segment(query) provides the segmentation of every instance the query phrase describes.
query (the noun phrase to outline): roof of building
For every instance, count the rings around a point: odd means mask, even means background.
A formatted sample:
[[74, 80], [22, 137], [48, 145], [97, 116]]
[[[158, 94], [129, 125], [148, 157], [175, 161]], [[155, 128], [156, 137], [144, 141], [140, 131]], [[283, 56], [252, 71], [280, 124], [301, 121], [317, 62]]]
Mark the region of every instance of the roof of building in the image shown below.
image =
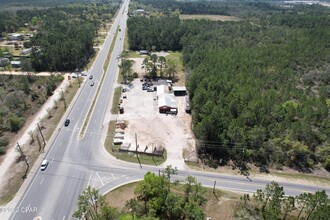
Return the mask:
[[21, 61], [11, 61], [11, 64], [14, 65], [20, 65], [21, 63]]
[[149, 51], [147, 50], [140, 50], [139, 53], [142, 54], [149, 54]]
[[173, 94], [167, 94], [165, 93], [158, 96], [158, 107], [162, 107], [167, 106], [171, 108], [177, 108], [177, 104], [175, 98]]
[[177, 91], [186, 91], [187, 90], [185, 86], [173, 86], [172, 88], [174, 92]]

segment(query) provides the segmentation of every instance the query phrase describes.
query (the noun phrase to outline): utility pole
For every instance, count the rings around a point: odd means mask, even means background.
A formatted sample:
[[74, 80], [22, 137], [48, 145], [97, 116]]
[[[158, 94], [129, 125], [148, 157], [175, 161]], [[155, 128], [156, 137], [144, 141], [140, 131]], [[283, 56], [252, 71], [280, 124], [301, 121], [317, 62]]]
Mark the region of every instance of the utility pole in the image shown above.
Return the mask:
[[216, 181], [214, 181], [213, 194], [215, 194], [215, 191]]
[[67, 108], [64, 94], [63, 89], [61, 89], [61, 100], [63, 100], [65, 111], [66, 109]]
[[77, 73], [78, 85], [79, 89], [80, 87], [80, 82], [79, 75]]
[[27, 166], [27, 169], [29, 169], [29, 164], [27, 158], [21, 148], [18, 142], [17, 143], [17, 148], [19, 152], [23, 158]]
[[37, 123], [38, 128], [42, 138], [44, 144], [43, 149], [44, 152], [44, 149], [46, 145], [46, 143], [43, 135], [41, 129], [39, 125], [39, 123]]
[[137, 150], [138, 148], [137, 139], [137, 135], [135, 132], [135, 136], [136, 148], [136, 153], [139, 164], [140, 164], [140, 168], [142, 169], [142, 167], [138, 154]]

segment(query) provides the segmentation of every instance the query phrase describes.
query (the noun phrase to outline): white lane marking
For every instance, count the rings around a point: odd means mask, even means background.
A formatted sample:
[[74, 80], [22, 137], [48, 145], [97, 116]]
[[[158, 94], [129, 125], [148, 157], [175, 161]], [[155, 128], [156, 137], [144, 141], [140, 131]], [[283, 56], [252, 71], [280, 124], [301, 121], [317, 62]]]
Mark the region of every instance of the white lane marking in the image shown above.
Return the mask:
[[103, 181], [102, 181], [100, 176], [99, 175], [97, 171], [96, 174], [98, 177], [102, 185], [104, 185]]
[[92, 169], [88, 182], [87, 186], [88, 185], [89, 187], [91, 179], [93, 171]]
[[54, 157], [51, 162], [52, 164], [54, 161]]
[[63, 220], [65, 219], [65, 214], [63, 217]]
[[62, 143], [61, 141], [60, 146], [62, 146], [63, 141]]
[[44, 179], [45, 178], [43, 178], [40, 183], [40, 185], [43, 183]]
[[116, 179], [113, 174], [112, 172], [111, 174], [114, 180], [115, 179]]

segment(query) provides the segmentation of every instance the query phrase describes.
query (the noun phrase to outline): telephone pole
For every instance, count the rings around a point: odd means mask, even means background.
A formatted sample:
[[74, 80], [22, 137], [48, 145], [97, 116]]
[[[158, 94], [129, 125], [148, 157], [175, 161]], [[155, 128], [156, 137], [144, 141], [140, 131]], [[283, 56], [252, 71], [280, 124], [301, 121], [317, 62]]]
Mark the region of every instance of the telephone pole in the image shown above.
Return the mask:
[[17, 143], [17, 148], [19, 152], [24, 160], [27, 166], [27, 170], [29, 168], [29, 164], [27, 158], [21, 148], [18, 142]]
[[46, 144], [45, 140], [40, 127], [38, 122], [37, 125], [42, 138], [44, 144], [43, 149], [45, 148]]
[[135, 136], [136, 148], [136, 153], [138, 161], [140, 165], [141, 170], [142, 168], [142, 166], [139, 158], [137, 149], [138, 149], [137, 139], [137, 135], [135, 132]]

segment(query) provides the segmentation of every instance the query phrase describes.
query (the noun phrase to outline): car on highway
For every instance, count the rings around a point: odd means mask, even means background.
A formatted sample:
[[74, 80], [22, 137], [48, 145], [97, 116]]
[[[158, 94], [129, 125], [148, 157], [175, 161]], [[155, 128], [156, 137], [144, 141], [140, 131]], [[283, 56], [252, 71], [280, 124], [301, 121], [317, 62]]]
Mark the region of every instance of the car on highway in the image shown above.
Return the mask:
[[66, 127], [70, 124], [70, 120], [68, 119], [66, 119], [64, 124]]
[[44, 171], [47, 167], [49, 163], [48, 160], [44, 159], [41, 164], [40, 169], [42, 171]]
[[90, 85], [90, 86], [94, 86], [94, 81], [92, 81]]
[[90, 74], [89, 79], [93, 79], [93, 75], [91, 75]]

